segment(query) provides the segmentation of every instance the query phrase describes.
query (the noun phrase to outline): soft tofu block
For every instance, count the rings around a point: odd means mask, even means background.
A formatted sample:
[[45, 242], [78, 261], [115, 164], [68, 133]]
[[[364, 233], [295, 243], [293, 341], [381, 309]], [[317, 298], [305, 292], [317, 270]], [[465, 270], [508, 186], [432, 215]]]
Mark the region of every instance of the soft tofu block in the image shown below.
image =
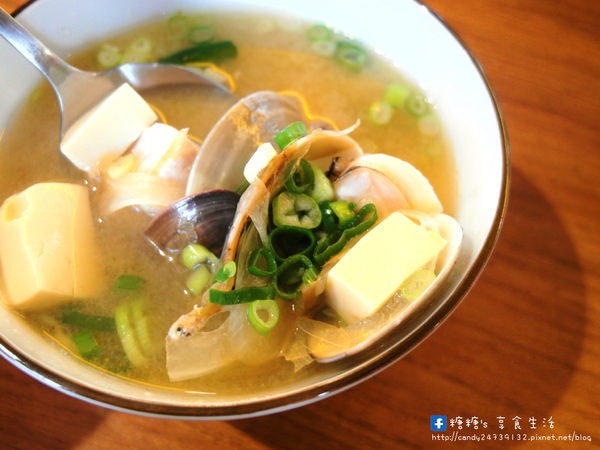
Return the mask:
[[99, 250], [95, 241], [94, 229], [87, 188], [78, 185], [65, 183], [41, 183], [32, 186], [24, 191], [7, 199], [0, 210], [0, 260], [5, 288], [10, 302], [17, 308], [23, 310], [37, 310], [78, 299], [92, 298], [102, 292], [103, 286], [103, 270], [100, 263]]
[[119, 156], [138, 138], [144, 129], [156, 121], [157, 117], [153, 110], [137, 92], [129, 84], [123, 84], [91, 110], [85, 114], [72, 126], [68, 129], [61, 143], [61, 151], [69, 160], [81, 170], [88, 171], [92, 168], [105, 156], [110, 155]]
[[277, 154], [277, 152], [271, 143], [265, 143], [260, 145], [245, 165], [243, 172], [244, 176], [249, 183], [254, 182], [258, 178], [258, 174], [262, 171]]
[[416, 224], [401, 213], [394, 212], [364, 235], [338, 262], [330, 271], [327, 278], [326, 301], [346, 321], [350, 323], [366, 318], [374, 313], [397, 291], [408, 277], [426, 264], [444, 248], [446, 242], [438, 233], [430, 231]]

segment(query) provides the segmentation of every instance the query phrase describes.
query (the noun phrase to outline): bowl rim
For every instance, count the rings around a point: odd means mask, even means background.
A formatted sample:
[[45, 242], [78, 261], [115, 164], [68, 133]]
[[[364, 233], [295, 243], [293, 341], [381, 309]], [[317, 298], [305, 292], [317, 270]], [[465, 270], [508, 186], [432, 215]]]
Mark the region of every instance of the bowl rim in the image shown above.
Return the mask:
[[[366, 363], [354, 370], [347, 371], [331, 380], [326, 380], [310, 387], [298, 389], [290, 393], [224, 405], [188, 406], [131, 400], [79, 384], [64, 377], [38, 364], [0, 337], [0, 355], [10, 363], [35, 379], [58, 391], [75, 398], [114, 410], [152, 417], [201, 420], [226, 420], [256, 417], [284, 411], [306, 405], [342, 392], [372, 377], [394, 363], [413, 350], [443, 322], [447, 319], [465, 297], [483, 270], [489, 259], [499, 237], [507, 211], [511, 176], [510, 171], [510, 150], [506, 125], [502, 110], [489, 80], [480, 62], [456, 31], [434, 10], [420, 0], [411, 0], [427, 10], [450, 34], [465, 51], [474, 65], [483, 81], [492, 101], [500, 133], [502, 150], [502, 168], [500, 194], [493, 221], [482, 247], [469, 267], [467, 272], [448, 297], [434, 312], [426, 323], [421, 323], [413, 333], [399, 346], [388, 352], [382, 352]], [[39, 0], [29, 0], [12, 12], [12, 16], [16, 17]], [[435, 322], [435, 327], [424, 326]]]

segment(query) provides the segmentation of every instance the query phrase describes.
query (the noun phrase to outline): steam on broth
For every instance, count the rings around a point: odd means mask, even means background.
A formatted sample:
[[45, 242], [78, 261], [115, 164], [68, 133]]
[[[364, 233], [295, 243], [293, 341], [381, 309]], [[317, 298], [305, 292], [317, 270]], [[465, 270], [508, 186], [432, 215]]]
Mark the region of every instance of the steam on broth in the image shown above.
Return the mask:
[[[434, 197], [452, 215], [456, 190], [452, 156], [434, 109], [416, 87], [385, 60], [326, 27], [280, 17], [244, 14], [214, 13], [207, 15], [180, 15], [125, 33], [84, 51], [70, 61], [76, 66], [91, 71], [124, 60], [156, 60], [208, 39], [214, 42], [232, 41], [237, 48], [237, 55], [219, 61], [207, 70], [224, 82], [233, 83], [235, 94], [240, 100], [264, 91], [272, 92], [274, 102], [299, 102], [308, 129], [286, 142], [259, 165], [254, 178], [270, 191], [264, 208], [264, 195], [252, 203], [250, 187], [233, 206], [237, 219], [248, 203], [248, 216], [267, 213], [263, 228], [248, 218], [239, 224], [240, 239], [228, 258], [229, 235], [222, 261], [181, 264], [181, 253], [197, 251], [187, 243], [159, 254], [143, 235], [160, 210], [168, 211], [169, 207], [128, 207], [105, 213], [102, 203], [116, 158], [101, 162], [98, 171], [88, 174], [79, 170], [59, 152], [58, 113], [52, 92], [45, 84], [34, 91], [0, 142], [0, 200], [4, 201], [38, 183], [57, 182], [87, 187], [105, 282], [99, 295], [25, 312], [32, 323], [57, 344], [103, 370], [145, 382], [207, 392], [228, 393], [257, 390], [293, 380], [321, 367], [321, 363], [361, 348], [378, 329], [394, 323], [449, 269], [456, 246], [452, 237], [459, 231], [439, 207], [420, 209], [422, 197]], [[398, 293], [391, 295], [368, 316], [354, 318], [355, 306], [338, 305], [359, 292], [344, 286], [353, 259], [370, 253], [360, 241], [382, 244], [374, 230], [391, 223], [408, 237], [422, 236], [434, 255], [411, 269]], [[268, 246], [261, 236], [288, 227], [306, 229], [323, 241], [320, 256], [312, 249], [299, 273], [310, 275], [290, 291], [302, 290], [304, 301], [265, 291], [252, 299], [253, 313], [247, 305], [218, 306], [207, 300], [214, 292], [271, 286], [273, 276], [244, 275], [253, 252], [263, 259]], [[188, 141], [203, 140], [232, 104], [227, 98], [190, 86], [173, 86], [143, 93], [144, 99], [164, 115], [168, 124], [178, 130], [189, 127]], [[196, 340], [214, 353], [228, 339], [214, 371], [194, 368], [187, 377], [187, 366], [210, 365], [209, 361], [175, 361], [179, 352], [190, 355], [185, 334], [204, 333]], [[311, 148], [331, 146], [346, 149], [355, 144], [359, 152], [335, 169], [330, 163], [338, 154], [333, 150], [318, 162], [310, 159]], [[355, 186], [396, 186], [409, 206], [385, 210], [389, 200]], [[354, 226], [374, 220], [347, 238], [342, 250], [328, 255], [329, 247], [342, 238], [345, 216]], [[328, 205], [319, 209], [292, 209], [300, 222], [289, 222], [289, 203], [302, 200]], [[310, 188], [296, 192], [288, 187], [290, 175], [301, 188], [305, 174], [314, 174]], [[116, 329], [111, 321], [86, 325], [79, 320], [85, 316], [117, 318]], [[308, 305], [308, 288], [327, 284], [330, 293], [318, 293]], [[315, 195], [315, 183], [335, 190], [336, 198]], [[208, 279], [195, 294], [190, 274]], [[349, 60], [340, 62], [336, 54], [348, 42]], [[335, 218], [334, 231], [321, 223], [325, 214]], [[167, 361], [163, 342], [166, 335], [172, 358]], [[236, 275], [227, 274], [228, 261], [235, 262]], [[275, 263], [279, 274], [286, 259], [278, 256]], [[392, 272], [401, 271], [405, 264], [394, 260]], [[320, 131], [319, 125], [333, 124], [338, 130]], [[214, 332], [223, 328], [230, 330], [227, 339]], [[137, 357], [124, 340], [134, 339]], [[311, 214], [318, 215], [319, 221], [306, 226]], [[224, 280], [209, 288], [216, 273]], [[266, 258], [256, 265], [268, 272]], [[122, 316], [134, 331], [123, 330]], [[282, 159], [280, 171], [268, 168]], [[449, 243], [441, 250], [436, 245], [442, 241]], [[276, 326], [270, 325], [276, 308]], [[193, 309], [204, 302], [209, 307]]]

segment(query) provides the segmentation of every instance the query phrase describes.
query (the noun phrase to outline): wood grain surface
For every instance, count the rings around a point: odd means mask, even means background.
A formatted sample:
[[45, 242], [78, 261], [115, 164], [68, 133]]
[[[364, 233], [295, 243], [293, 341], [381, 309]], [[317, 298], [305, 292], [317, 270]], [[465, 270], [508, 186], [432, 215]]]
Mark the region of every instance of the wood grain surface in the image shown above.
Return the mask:
[[[166, 421], [111, 411], [76, 400], [43, 386], [4, 361], [0, 361], [0, 448], [79, 448], [102, 449], [129, 448], [247, 448], [401, 448], [439, 446], [429, 427], [430, 415], [439, 414], [466, 419], [475, 416], [488, 422], [488, 429], [478, 429], [477, 434], [524, 433], [527, 438], [538, 435], [590, 435], [593, 442], [551, 442], [489, 441], [469, 444], [474, 447], [541, 446], [552, 448], [600, 446], [600, 132], [600, 0], [426, 0], [426, 4], [438, 12], [463, 39], [483, 65], [505, 113], [512, 153], [512, 183], [509, 211], [501, 238], [483, 275], [456, 312], [440, 329], [409, 355], [379, 375], [346, 392], [312, 405], [263, 418], [225, 422]], [[23, 2], [18, 0], [0, 0], [0, 6], [11, 12]], [[506, 417], [506, 430], [499, 431], [497, 416]], [[522, 429], [515, 432], [512, 417], [520, 416]], [[466, 443], [447, 443], [445, 447], [465, 448]], [[537, 429], [531, 430], [528, 418], [537, 418]], [[476, 432], [463, 426], [463, 436]]]

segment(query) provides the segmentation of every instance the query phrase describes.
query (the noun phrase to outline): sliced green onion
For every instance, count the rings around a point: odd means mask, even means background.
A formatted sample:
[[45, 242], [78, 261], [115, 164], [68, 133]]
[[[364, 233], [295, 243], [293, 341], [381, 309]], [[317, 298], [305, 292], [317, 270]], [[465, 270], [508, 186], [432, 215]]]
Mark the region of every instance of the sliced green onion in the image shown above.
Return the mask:
[[273, 286], [262, 286], [260, 287], [252, 286], [229, 291], [220, 291], [212, 288], [209, 292], [209, 302], [222, 305], [232, 305], [251, 302], [256, 300], [267, 299], [273, 299], [275, 294]]
[[351, 222], [349, 227], [343, 230], [342, 234], [336, 233], [332, 233], [328, 238], [321, 241], [316, 245], [313, 257], [314, 261], [319, 265], [323, 265], [327, 261], [333, 256], [341, 252], [350, 239], [363, 233], [373, 226], [377, 220], [377, 211], [374, 204], [367, 204], [362, 207]]
[[309, 286], [316, 281], [318, 274], [315, 268], [306, 268], [304, 272], [302, 278], [303, 283], [305, 286]]
[[88, 360], [100, 354], [100, 349], [91, 331], [90, 330], [86, 330], [75, 334], [72, 337], [78, 351], [82, 357]]
[[145, 279], [139, 276], [133, 275], [120, 275], [116, 280], [113, 286], [113, 290], [117, 291], [121, 290], [134, 291], [139, 291], [143, 286], [145, 282]]
[[281, 192], [272, 202], [273, 223], [277, 226], [291, 226], [312, 229], [318, 227], [321, 221], [321, 212], [318, 205], [314, 199], [305, 194], [296, 194], [288, 192]]
[[198, 44], [191, 48], [185, 49], [168, 56], [161, 58], [159, 61], [163, 63], [178, 64], [184, 64], [196, 62], [219, 62], [229, 58], [233, 58], [237, 56], [237, 47], [230, 41], [221, 41], [217, 42], [205, 42]]
[[410, 90], [408, 86], [395, 83], [391, 83], [387, 88], [384, 95], [384, 101], [388, 103], [393, 107], [399, 109], [404, 108], [405, 103], [410, 93]]
[[212, 276], [210, 271], [206, 265], [201, 265], [193, 270], [193, 271], [188, 277], [186, 281], [186, 288], [194, 295], [201, 295], [211, 282]]
[[418, 125], [419, 131], [423, 134], [427, 136], [434, 136], [438, 134], [440, 130], [440, 123], [438, 117], [434, 113], [430, 113], [418, 119]]
[[[262, 277], [270, 276], [274, 274], [277, 268], [274, 252], [270, 249], [262, 247], [253, 251], [249, 259], [248, 266], [248, 272], [253, 275], [257, 276]], [[259, 261], [262, 258], [264, 260], [266, 268], [262, 269], [258, 267]]]
[[327, 56], [331, 57], [335, 54], [337, 47], [335, 42], [331, 41], [315, 41], [311, 43], [311, 50], [318, 55]]
[[191, 43], [196, 44], [214, 39], [216, 33], [214, 29], [210, 26], [199, 26], [192, 29], [189, 33], [188, 38]]
[[366, 51], [356, 44], [349, 42], [338, 42], [335, 54], [334, 56], [336, 61], [341, 65], [351, 71], [358, 72], [364, 67], [368, 59]]
[[406, 100], [405, 107], [408, 112], [415, 117], [419, 117], [423, 116], [427, 113], [429, 109], [429, 105], [425, 96], [418, 92], [413, 91]]
[[351, 209], [350, 204], [346, 201], [335, 201], [329, 203], [329, 205], [336, 217], [340, 228], [345, 228], [352, 222], [356, 215], [356, 213]]
[[266, 335], [276, 326], [279, 321], [280, 314], [279, 307], [276, 301], [268, 299], [266, 300], [257, 300], [249, 303], [247, 310], [247, 316], [250, 323], [259, 334]]
[[310, 255], [315, 246], [316, 240], [313, 232], [305, 228], [288, 226], [280, 226], [272, 230], [268, 237], [269, 245], [276, 259], [281, 261], [297, 254]]
[[289, 176], [285, 182], [285, 187], [289, 192], [296, 193], [304, 193], [310, 190], [314, 187], [314, 172], [310, 163], [302, 158], [294, 173]]
[[388, 103], [384, 101], [376, 101], [371, 104], [367, 112], [367, 117], [370, 123], [377, 125], [384, 125], [388, 124], [391, 120], [393, 116], [394, 112], [392, 106]]
[[324, 201], [330, 201], [334, 199], [334, 190], [331, 182], [324, 172], [315, 165], [309, 162], [313, 172], [313, 187], [306, 192], [309, 195], [319, 204]]
[[236, 263], [233, 261], [229, 261], [219, 270], [215, 276], [214, 280], [217, 282], [225, 282], [235, 275], [237, 270]]
[[307, 131], [306, 126], [303, 122], [298, 121], [291, 124], [286, 127], [277, 134], [274, 138], [274, 142], [283, 150], [290, 144], [303, 136], [307, 135]]
[[120, 64], [122, 60], [122, 53], [120, 49], [116, 46], [109, 44], [103, 44], [98, 52], [97, 57], [97, 61], [101, 69], [106, 69], [114, 67]]
[[327, 201], [320, 204], [320, 208], [322, 215], [322, 228], [328, 233], [333, 232], [337, 227], [337, 217], [330, 206], [330, 202]]
[[158, 342], [154, 337], [153, 328], [150, 324], [150, 320], [145, 311], [146, 301], [144, 297], [140, 297], [135, 299], [129, 304], [131, 321], [134, 326], [137, 341], [142, 352], [146, 356], [150, 356], [155, 353], [158, 347]]
[[114, 332], [116, 328], [115, 327], [114, 318], [112, 317], [89, 315], [67, 309], [62, 312], [62, 323], [65, 324], [87, 329], [103, 331]]
[[170, 38], [175, 39], [180, 39], [188, 35], [191, 24], [190, 18], [188, 16], [181, 14], [177, 14], [170, 17], [167, 22], [168, 34]]
[[[286, 259], [278, 268], [274, 280], [275, 292], [278, 297], [291, 300], [297, 297], [300, 293], [299, 287], [303, 284], [305, 271], [311, 271], [316, 274], [317, 270], [311, 260], [304, 255], [297, 254]], [[307, 276], [310, 280], [312, 274]]]
[[132, 323], [132, 315], [130, 309], [130, 301], [123, 301], [115, 308], [115, 321], [116, 327], [122, 346], [129, 361], [135, 367], [143, 366], [147, 360], [137, 340], [135, 328], [135, 324]]
[[181, 260], [184, 266], [190, 270], [201, 264], [210, 263], [214, 267], [218, 266], [219, 260], [209, 249], [199, 244], [195, 243], [193, 244], [189, 244], [181, 251]]
[[307, 36], [310, 41], [331, 41], [333, 37], [333, 31], [325, 25], [317, 24], [307, 29]]
[[131, 42], [126, 48], [123, 54], [121, 62], [135, 63], [139, 63], [148, 62], [153, 59], [152, 53], [154, 48], [154, 44], [151, 39], [144, 37], [139, 37]]
[[419, 297], [431, 283], [435, 280], [436, 276], [433, 271], [425, 269], [418, 270], [405, 280], [401, 287], [400, 292], [402, 296], [411, 301], [412, 301]]
[[244, 180], [244, 181], [235, 191], [237, 194], [241, 196], [249, 186], [251, 184], [246, 180]]

